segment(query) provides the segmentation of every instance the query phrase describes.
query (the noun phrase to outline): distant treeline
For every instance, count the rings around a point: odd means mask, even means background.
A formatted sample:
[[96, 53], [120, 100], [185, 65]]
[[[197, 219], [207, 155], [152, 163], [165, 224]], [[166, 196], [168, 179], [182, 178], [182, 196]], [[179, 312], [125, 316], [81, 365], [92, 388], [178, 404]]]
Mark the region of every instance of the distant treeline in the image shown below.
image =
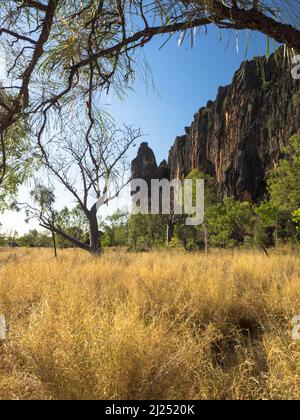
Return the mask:
[[[211, 247], [231, 248], [236, 247], [262, 247], [266, 248], [286, 244], [297, 244], [300, 240], [300, 136], [295, 136], [291, 139], [290, 146], [284, 150], [284, 157], [269, 175], [268, 182], [268, 197], [258, 205], [247, 201], [241, 202], [229, 197], [219, 200], [215, 190], [215, 183], [213, 179], [197, 170], [193, 170], [187, 178], [194, 179], [205, 179], [205, 199], [206, 207], [204, 224], [199, 226], [185, 226], [184, 218], [179, 217], [160, 215], [130, 215], [119, 211], [104, 220], [99, 222], [101, 242], [101, 247], [126, 247], [133, 251], [145, 251], [153, 248], [166, 247], [184, 247], [188, 252]], [[32, 229], [28, 234], [21, 236], [14, 234], [0, 236], [0, 247], [53, 247], [53, 238], [50, 232], [40, 232]], [[64, 208], [59, 214], [60, 225], [70, 236], [88, 244], [89, 240], [88, 227], [78, 207], [72, 209]], [[74, 246], [67, 240], [56, 234], [55, 240], [57, 248], [68, 248]]]

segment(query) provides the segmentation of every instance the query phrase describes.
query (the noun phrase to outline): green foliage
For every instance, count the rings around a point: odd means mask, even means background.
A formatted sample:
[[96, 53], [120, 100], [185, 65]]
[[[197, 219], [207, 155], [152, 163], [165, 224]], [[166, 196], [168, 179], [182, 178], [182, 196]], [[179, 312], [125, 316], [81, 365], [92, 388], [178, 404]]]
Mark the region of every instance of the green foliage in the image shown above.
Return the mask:
[[33, 174], [33, 172], [38, 166], [37, 160], [32, 152], [33, 149], [31, 140], [29, 136], [29, 128], [27, 122], [21, 119], [10, 128], [4, 137], [5, 149], [5, 157], [0, 150], [0, 166], [5, 159], [5, 174], [0, 186], [0, 211], [7, 207], [9, 199], [16, 194], [19, 186], [29, 177]]
[[159, 215], [147, 215], [137, 214], [131, 216], [129, 220], [128, 235], [128, 242], [130, 249], [137, 251], [143, 251], [148, 250], [154, 247], [161, 246], [165, 244], [166, 238], [166, 222], [164, 217]]
[[270, 196], [270, 200], [260, 205], [255, 210], [258, 220], [255, 234], [258, 242], [264, 242], [267, 247], [272, 243], [278, 244], [282, 241], [286, 242], [291, 241], [295, 241], [297, 234], [296, 230], [297, 222], [297, 212], [300, 206], [300, 136], [293, 136], [288, 147], [283, 150], [285, 156], [278, 164], [276, 168], [269, 174], [268, 185]]
[[6, 244], [6, 239], [5, 235], [1, 232], [1, 228], [2, 226], [0, 222], [0, 247], [4, 247]]
[[127, 246], [128, 242], [128, 214], [123, 212], [118, 211], [111, 216], [107, 217], [105, 221], [101, 224], [101, 228], [103, 232], [101, 240], [102, 247], [122, 247]]
[[178, 249], [181, 248], [182, 245], [180, 240], [176, 237], [174, 237], [168, 245], [168, 248], [174, 249]]
[[[297, 135], [291, 139], [289, 146], [284, 151], [284, 157], [270, 174], [268, 182], [270, 196], [269, 200], [256, 205], [247, 201], [243, 202], [227, 197], [218, 203], [215, 187], [215, 180], [195, 168], [186, 178], [194, 180], [205, 179], [205, 196], [206, 206], [204, 226], [186, 226], [183, 218], [176, 220], [174, 231], [174, 237], [168, 247], [173, 248], [183, 247], [190, 252], [204, 248], [204, 241], [207, 233], [210, 247], [220, 247], [229, 248], [240, 246], [248, 248], [257, 247], [270, 247], [282, 243], [297, 242], [300, 238], [300, 139]], [[161, 247], [166, 245], [166, 232], [168, 220], [166, 216], [158, 215], [128, 215], [119, 211], [101, 222], [101, 241], [103, 247], [126, 246], [135, 251], [146, 251], [155, 247]], [[38, 203], [41, 210], [50, 212], [51, 217], [55, 217], [57, 225], [66, 232], [84, 242], [88, 242], [88, 229], [84, 215], [79, 207], [70, 210], [66, 207], [59, 212], [52, 210], [55, 198], [51, 190], [39, 185], [33, 192], [34, 201]], [[50, 238], [35, 231], [31, 231], [19, 239], [14, 236], [6, 238], [2, 235], [0, 239], [0, 246], [48, 246]], [[71, 244], [58, 237], [58, 242], [61, 247], [67, 247]], [[193, 186], [193, 196], [195, 191]]]
[[35, 187], [35, 189], [31, 191], [31, 196], [34, 202], [38, 205], [39, 205], [41, 212], [49, 211], [49, 210], [53, 209], [53, 206], [55, 202], [55, 199], [54, 190], [45, 186], [41, 184], [40, 184]]
[[243, 244], [246, 236], [252, 233], [255, 222], [254, 212], [252, 203], [246, 202], [240, 202], [228, 197], [226, 197], [223, 202], [212, 206], [206, 211], [206, 220], [209, 233], [211, 246], [228, 247], [237, 246]]
[[196, 241], [197, 240], [191, 239], [189, 240], [188, 240], [185, 246], [185, 250], [189, 252], [194, 252], [200, 249], [199, 248], [199, 247]]
[[298, 224], [300, 224], [300, 208], [296, 210], [293, 213], [293, 221]]
[[22, 236], [17, 239], [17, 245], [20, 247], [28, 247], [30, 248], [35, 247], [39, 247], [48, 248], [52, 247], [52, 239], [47, 233], [39, 232], [36, 230], [30, 230], [29, 233]]
[[259, 206], [254, 209], [255, 213], [258, 217], [260, 221], [261, 224], [266, 228], [271, 227], [275, 228], [276, 226], [279, 213], [279, 209], [273, 203], [269, 202], [262, 202]]
[[[207, 174], [206, 174], [198, 169], [193, 169], [186, 177], [185, 179], [189, 179], [194, 181], [203, 179], [204, 180], [205, 188], [204, 192], [205, 202], [205, 207], [208, 207], [217, 202], [217, 198], [215, 182], [214, 178]], [[193, 197], [193, 204], [195, 205], [196, 184], [193, 181], [193, 193], [192, 191]]]
[[285, 210], [291, 213], [300, 207], [300, 136], [293, 136], [290, 141], [290, 145], [284, 150], [286, 157], [279, 162], [278, 166], [274, 169], [270, 175], [268, 184], [271, 198], [271, 202], [281, 210]]
[[228, 105], [228, 96], [225, 96], [224, 102], [223, 102], [222, 106], [222, 110], [224, 113], [227, 109]]
[[300, 231], [300, 208], [296, 210], [295, 210], [292, 215], [292, 220], [294, 224], [295, 222], [296, 228], [296, 229], [299, 237]]
[[[55, 222], [57, 227], [71, 236], [78, 240], [88, 244], [89, 242], [88, 233], [88, 229], [87, 220], [81, 208], [77, 204], [73, 209], [69, 209], [65, 207], [59, 212], [56, 211], [54, 215]], [[59, 235], [57, 235], [57, 243], [58, 247], [62, 248], [66, 248], [72, 246], [71, 242], [65, 239]]]

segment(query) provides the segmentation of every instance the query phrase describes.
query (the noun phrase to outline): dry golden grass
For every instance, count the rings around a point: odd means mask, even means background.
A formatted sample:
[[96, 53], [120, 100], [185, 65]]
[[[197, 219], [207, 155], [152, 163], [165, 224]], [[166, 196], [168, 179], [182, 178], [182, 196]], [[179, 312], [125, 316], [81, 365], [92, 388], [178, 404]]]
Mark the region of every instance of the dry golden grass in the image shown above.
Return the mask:
[[0, 251], [0, 313], [5, 315], [9, 328], [7, 340], [0, 345], [0, 399], [262, 399], [298, 399], [300, 395], [300, 342], [292, 340], [290, 320], [296, 314], [300, 314], [300, 256], [290, 251], [284, 255], [273, 253], [270, 259], [258, 252], [214, 252], [209, 256], [176, 252], [133, 254], [122, 252], [110, 252], [100, 259], [77, 251], [63, 251], [56, 262], [48, 250]]

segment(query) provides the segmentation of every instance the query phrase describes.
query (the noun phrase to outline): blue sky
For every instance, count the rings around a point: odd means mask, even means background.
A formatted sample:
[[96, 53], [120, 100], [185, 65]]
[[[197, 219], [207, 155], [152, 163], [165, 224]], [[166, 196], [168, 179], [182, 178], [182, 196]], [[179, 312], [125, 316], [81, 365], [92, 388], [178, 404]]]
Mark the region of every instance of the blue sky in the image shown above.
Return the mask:
[[166, 38], [157, 38], [144, 49], [144, 54], [152, 70], [152, 75], [157, 93], [150, 88], [138, 77], [134, 85], [134, 92], [129, 92], [125, 103], [113, 98], [112, 103], [108, 108], [112, 114], [119, 119], [139, 126], [147, 136], [147, 140], [155, 152], [158, 161], [167, 158], [169, 149], [173, 143], [176, 136], [184, 134], [184, 127], [191, 124], [194, 115], [200, 107], [206, 105], [207, 101], [216, 99], [218, 87], [226, 85], [230, 83], [235, 72], [246, 58], [250, 59], [258, 55], [264, 55], [266, 51], [266, 36], [251, 32], [250, 45], [247, 51], [247, 36], [245, 32], [238, 32], [238, 50], [235, 32], [224, 31], [220, 43], [220, 34], [217, 28], [210, 27], [207, 34], [199, 34], [196, 45], [192, 50], [188, 41], [178, 48], [178, 37], [174, 36], [161, 50], [160, 48]]
[[[139, 67], [138, 75], [125, 100], [121, 101], [115, 96], [110, 97], [106, 108], [118, 122], [123, 122], [140, 127], [145, 135], [144, 141], [148, 141], [155, 153], [158, 161], [168, 158], [168, 152], [174, 141], [176, 136], [184, 134], [184, 127], [190, 125], [197, 110], [209, 100], [214, 100], [219, 86], [229, 84], [233, 77], [234, 73], [245, 59], [250, 59], [258, 55], [264, 55], [266, 51], [266, 36], [251, 32], [249, 48], [247, 49], [247, 36], [245, 32], [239, 32], [237, 37], [234, 31], [224, 31], [220, 42], [220, 34], [218, 28], [210, 27], [207, 34], [200, 32], [195, 46], [191, 49], [188, 41], [179, 48], [177, 35], [170, 39], [164, 47], [160, 48], [167, 38], [163, 37], [156, 38], [144, 48], [143, 53], [151, 69], [151, 73], [146, 73], [148, 81], [153, 78], [155, 87], [144, 82], [145, 76], [143, 65]], [[2, 230], [7, 232], [16, 230], [21, 234], [34, 227], [38, 227], [36, 222], [29, 225], [24, 223], [24, 214], [17, 214], [7, 211], [0, 219]], [[58, 206], [73, 205], [59, 186], [61, 200], [58, 201]], [[27, 196], [31, 186], [24, 185], [21, 190], [19, 198], [23, 201]], [[3, 61], [0, 61], [0, 76], [3, 71]], [[136, 150], [132, 150], [130, 157], [134, 157]], [[111, 206], [113, 211], [117, 204]]]

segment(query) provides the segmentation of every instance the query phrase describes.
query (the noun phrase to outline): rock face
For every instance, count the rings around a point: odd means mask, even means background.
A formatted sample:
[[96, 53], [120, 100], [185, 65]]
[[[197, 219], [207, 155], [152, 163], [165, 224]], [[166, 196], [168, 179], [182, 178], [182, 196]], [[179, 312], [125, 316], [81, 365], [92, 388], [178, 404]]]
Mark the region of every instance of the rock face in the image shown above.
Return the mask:
[[162, 161], [158, 167], [155, 156], [152, 150], [146, 142], [140, 145], [137, 156], [132, 162], [131, 167], [131, 173], [133, 179], [143, 179], [147, 182], [149, 187], [151, 184], [151, 179], [170, 179], [170, 169], [166, 160]]
[[272, 55], [269, 59], [261, 58], [244, 62], [233, 78], [232, 84], [226, 87], [220, 87], [215, 102], [209, 102], [197, 112], [190, 127], [186, 128], [185, 136], [177, 137], [169, 155], [169, 165], [172, 178], [183, 178], [193, 169], [197, 168], [215, 177], [220, 196], [229, 195], [241, 199], [257, 200], [263, 196], [266, 190], [265, 180], [268, 172], [278, 161], [283, 147], [287, 145], [289, 139], [293, 134], [300, 133], [300, 82], [292, 79], [290, 66], [284, 63], [283, 51], [279, 50], [276, 56]]
[[218, 190], [220, 196], [229, 195], [241, 200], [245, 199], [257, 201], [266, 193], [266, 178], [269, 170], [275, 166], [282, 153], [282, 148], [288, 144], [289, 139], [293, 134], [300, 133], [300, 81], [292, 79], [291, 72], [291, 66], [285, 61], [282, 49], [268, 59], [262, 58], [244, 62], [234, 76], [231, 86], [220, 87], [215, 101], [210, 101], [195, 114], [194, 119], [190, 127], [185, 128], [185, 135], [177, 137], [169, 155], [168, 168], [165, 162], [158, 168], [153, 151], [145, 143], [141, 146], [137, 158], [133, 163], [133, 175], [147, 179], [162, 177], [162, 173], [171, 177], [182, 179], [193, 169], [197, 168], [215, 178]]
[[[154, 153], [146, 142], [140, 145], [137, 156], [131, 163], [131, 175], [132, 179], [142, 179], [146, 181], [148, 185], [148, 197], [145, 198], [148, 200], [148, 208], [150, 211], [151, 205], [151, 179], [170, 179], [170, 169], [166, 160], [162, 161], [158, 167]], [[131, 191], [131, 195], [133, 195], [138, 191], [134, 187]]]

